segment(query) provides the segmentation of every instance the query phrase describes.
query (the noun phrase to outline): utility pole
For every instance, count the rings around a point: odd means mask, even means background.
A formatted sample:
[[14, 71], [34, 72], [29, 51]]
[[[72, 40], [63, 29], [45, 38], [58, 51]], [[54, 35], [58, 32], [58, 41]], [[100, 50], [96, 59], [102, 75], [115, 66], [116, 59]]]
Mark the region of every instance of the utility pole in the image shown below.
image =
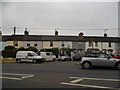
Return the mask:
[[14, 56], [15, 48], [15, 39], [16, 27], [14, 27], [14, 31], [13, 40], [13, 58], [14, 60]]

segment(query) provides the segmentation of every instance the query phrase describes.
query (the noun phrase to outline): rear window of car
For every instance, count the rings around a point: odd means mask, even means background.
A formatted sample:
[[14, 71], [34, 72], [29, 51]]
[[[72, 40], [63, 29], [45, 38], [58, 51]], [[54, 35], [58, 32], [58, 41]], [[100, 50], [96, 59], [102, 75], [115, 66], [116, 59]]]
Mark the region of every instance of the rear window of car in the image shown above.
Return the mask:
[[87, 53], [83, 56], [86, 57], [95, 57], [96, 58], [97, 57], [95, 53]]

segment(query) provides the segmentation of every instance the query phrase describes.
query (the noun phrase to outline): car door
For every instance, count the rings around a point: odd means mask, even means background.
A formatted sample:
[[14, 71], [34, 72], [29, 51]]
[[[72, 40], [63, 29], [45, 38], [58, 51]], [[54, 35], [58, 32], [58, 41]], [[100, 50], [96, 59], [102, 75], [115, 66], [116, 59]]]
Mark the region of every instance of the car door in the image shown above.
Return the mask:
[[84, 56], [86, 60], [90, 61], [93, 66], [94, 66], [98, 65], [98, 56], [97, 58], [96, 53], [88, 53]]
[[50, 53], [48, 52], [46, 52], [46, 61], [50, 61]]
[[98, 62], [98, 66], [113, 66], [114, 64], [114, 60], [112, 60], [110, 56], [104, 53], [100, 53], [102, 54], [99, 54], [98, 58], [99, 64]]
[[33, 60], [33, 56], [35, 56], [31, 53], [28, 53], [27, 57], [26, 58], [28, 62], [32, 62]]

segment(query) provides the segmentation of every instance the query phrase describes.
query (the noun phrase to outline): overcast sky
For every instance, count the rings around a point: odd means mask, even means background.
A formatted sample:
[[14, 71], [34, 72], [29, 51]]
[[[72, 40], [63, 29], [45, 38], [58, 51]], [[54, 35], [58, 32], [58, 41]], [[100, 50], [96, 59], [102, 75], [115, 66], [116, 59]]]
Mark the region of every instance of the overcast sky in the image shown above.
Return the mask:
[[[54, 34], [54, 30], [57, 29], [60, 35], [78, 35], [81, 31], [83, 32], [85, 36], [90, 35], [101, 35], [99, 36], [103, 35], [105, 29], [107, 29], [106, 34], [107, 32], [108, 36], [118, 36], [118, 3], [116, 2], [2, 2], [2, 33], [5, 34], [13, 34], [13, 28], [14, 26], [18, 28], [16, 32], [18, 34], [23, 34], [23, 32], [27, 27], [31, 35], [32, 34], [38, 34], [43, 35], [41, 34], [50, 35], [48, 34], [52, 35]], [[0, 24], [1, 26], [1, 22]]]

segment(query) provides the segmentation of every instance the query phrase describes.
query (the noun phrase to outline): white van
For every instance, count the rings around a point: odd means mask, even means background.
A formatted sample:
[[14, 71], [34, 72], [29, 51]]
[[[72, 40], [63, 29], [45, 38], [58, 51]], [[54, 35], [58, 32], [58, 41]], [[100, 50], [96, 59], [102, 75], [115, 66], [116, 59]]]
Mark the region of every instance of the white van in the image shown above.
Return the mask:
[[43, 62], [44, 61], [44, 57], [43, 59], [42, 57], [37, 55], [35, 52], [31, 51], [18, 51], [16, 55], [16, 61], [19, 63], [23, 61], [26, 62], [34, 62], [32, 63]]
[[56, 57], [52, 52], [40, 52], [40, 57], [41, 55], [44, 59], [45, 57], [45, 61], [55, 61]]

